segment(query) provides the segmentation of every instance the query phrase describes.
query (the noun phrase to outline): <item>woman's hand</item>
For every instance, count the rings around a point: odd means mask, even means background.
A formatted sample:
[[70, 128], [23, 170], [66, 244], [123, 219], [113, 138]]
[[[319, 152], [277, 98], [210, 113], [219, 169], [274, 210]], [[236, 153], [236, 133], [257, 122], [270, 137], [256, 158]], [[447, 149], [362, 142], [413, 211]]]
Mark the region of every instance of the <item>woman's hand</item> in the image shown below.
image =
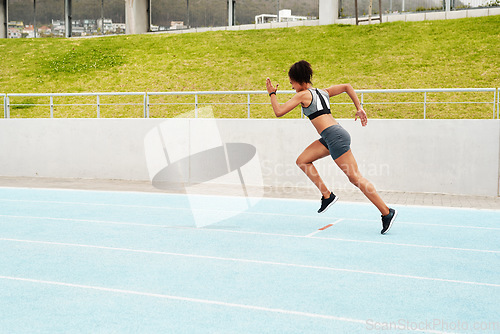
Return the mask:
[[270, 78], [267, 78], [266, 81], [266, 86], [268, 94], [272, 93], [272, 92], [276, 93], [278, 87], [278, 83], [275, 88], [271, 82]]
[[355, 122], [359, 117], [360, 119], [363, 127], [367, 125], [367, 117], [366, 112], [362, 109], [358, 109], [358, 110], [355, 115]]
[[276, 92], [278, 87], [278, 83], [275, 88], [271, 82], [271, 80], [267, 77], [266, 82], [267, 91], [270, 96], [270, 101], [274, 112], [277, 117], [281, 117], [289, 112], [299, 105], [301, 104], [301, 94], [296, 94], [289, 100], [283, 104], [280, 104], [275, 94], [271, 94]]

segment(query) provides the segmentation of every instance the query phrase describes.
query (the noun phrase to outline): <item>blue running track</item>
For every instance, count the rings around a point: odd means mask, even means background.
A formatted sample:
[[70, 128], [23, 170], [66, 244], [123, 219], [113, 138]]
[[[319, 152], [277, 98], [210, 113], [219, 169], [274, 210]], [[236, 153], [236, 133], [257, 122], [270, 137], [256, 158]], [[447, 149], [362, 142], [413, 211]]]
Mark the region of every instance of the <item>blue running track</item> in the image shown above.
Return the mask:
[[[380, 235], [380, 215], [373, 205], [339, 201], [322, 215], [316, 214], [320, 201], [263, 198], [248, 209], [236, 209], [229, 217], [217, 203], [237, 208], [242, 198], [175, 194], [12, 188], [0, 188], [0, 333], [361, 333], [413, 332], [436, 333], [500, 333], [500, 211], [409, 206], [395, 206], [400, 215], [387, 235]], [[200, 226], [196, 221], [200, 215], [225, 217], [210, 225]], [[191, 206], [195, 196], [197, 208]]]

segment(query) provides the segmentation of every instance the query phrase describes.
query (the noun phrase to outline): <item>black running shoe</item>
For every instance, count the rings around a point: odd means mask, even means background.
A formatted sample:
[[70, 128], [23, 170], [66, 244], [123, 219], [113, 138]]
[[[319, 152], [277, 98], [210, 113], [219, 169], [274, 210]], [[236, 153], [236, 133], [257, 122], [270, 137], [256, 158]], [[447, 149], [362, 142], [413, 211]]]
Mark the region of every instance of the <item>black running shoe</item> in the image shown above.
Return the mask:
[[335, 203], [338, 199], [333, 193], [331, 193], [329, 198], [327, 199], [324, 198], [324, 196], [322, 196], [321, 201], [321, 206], [319, 210], [318, 209], [318, 213], [322, 213], [326, 211], [329, 207]]
[[384, 234], [388, 232], [397, 216], [397, 211], [391, 208], [388, 210], [390, 211], [388, 215], [384, 216], [380, 216], [382, 217], [382, 223], [383, 229], [381, 230], [381, 234]]

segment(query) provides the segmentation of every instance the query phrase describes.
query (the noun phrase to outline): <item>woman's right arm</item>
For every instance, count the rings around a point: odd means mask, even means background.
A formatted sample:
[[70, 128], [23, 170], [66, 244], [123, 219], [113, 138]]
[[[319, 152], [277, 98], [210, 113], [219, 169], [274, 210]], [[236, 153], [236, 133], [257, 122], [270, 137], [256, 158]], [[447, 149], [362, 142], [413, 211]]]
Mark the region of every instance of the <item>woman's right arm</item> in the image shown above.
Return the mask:
[[271, 103], [272, 107], [276, 117], [281, 117], [289, 112], [298, 106], [301, 102], [302, 95], [300, 93], [296, 94], [288, 101], [283, 104], [279, 104], [276, 94], [277, 88], [273, 87], [269, 78], [267, 78], [266, 83], [267, 90], [270, 95]]

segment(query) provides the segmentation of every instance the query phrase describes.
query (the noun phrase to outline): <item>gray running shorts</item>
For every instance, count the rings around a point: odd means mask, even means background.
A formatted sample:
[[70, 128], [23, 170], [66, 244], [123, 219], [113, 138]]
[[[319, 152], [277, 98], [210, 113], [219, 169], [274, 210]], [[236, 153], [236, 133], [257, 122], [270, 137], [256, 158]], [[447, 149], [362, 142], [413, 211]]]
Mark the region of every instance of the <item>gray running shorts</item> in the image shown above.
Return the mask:
[[319, 140], [329, 151], [332, 158], [335, 160], [345, 153], [350, 150], [351, 139], [349, 134], [340, 124], [336, 124], [329, 127], [325, 129], [320, 133], [321, 137]]

